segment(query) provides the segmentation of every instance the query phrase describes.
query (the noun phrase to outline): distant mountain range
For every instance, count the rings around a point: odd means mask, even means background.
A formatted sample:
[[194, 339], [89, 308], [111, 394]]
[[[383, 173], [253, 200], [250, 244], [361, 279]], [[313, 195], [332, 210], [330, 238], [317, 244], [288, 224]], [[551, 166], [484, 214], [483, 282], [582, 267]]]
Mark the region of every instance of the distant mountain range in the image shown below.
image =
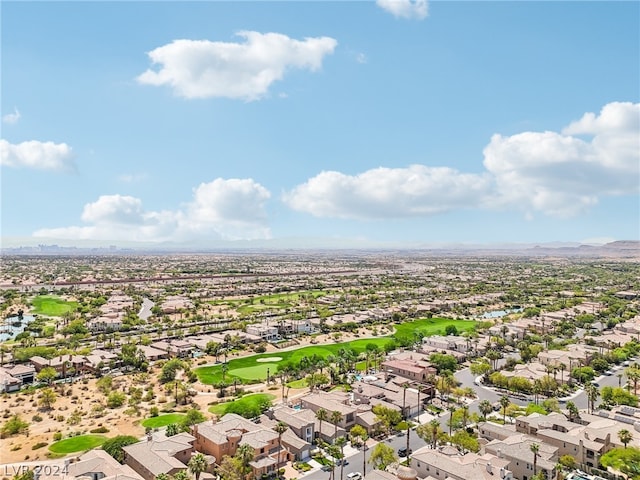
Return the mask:
[[132, 246], [121, 248], [114, 245], [107, 247], [40, 245], [36, 246], [6, 247], [1, 249], [2, 255], [97, 255], [187, 253], [229, 253], [240, 254], [244, 252], [277, 254], [279, 252], [315, 252], [348, 251], [354, 253], [359, 251], [371, 253], [380, 252], [399, 254], [415, 254], [433, 256], [512, 256], [535, 257], [572, 257], [620, 259], [640, 261], [640, 241], [632, 240], [616, 241], [600, 245], [560, 242], [536, 244], [488, 244], [484, 245], [472, 244], [427, 244], [406, 246], [361, 244], [355, 242], [339, 245], [323, 246], [319, 238], [317, 242], [308, 242], [306, 248], [295, 248], [295, 241], [232, 242], [212, 248], [182, 247], [176, 245]]

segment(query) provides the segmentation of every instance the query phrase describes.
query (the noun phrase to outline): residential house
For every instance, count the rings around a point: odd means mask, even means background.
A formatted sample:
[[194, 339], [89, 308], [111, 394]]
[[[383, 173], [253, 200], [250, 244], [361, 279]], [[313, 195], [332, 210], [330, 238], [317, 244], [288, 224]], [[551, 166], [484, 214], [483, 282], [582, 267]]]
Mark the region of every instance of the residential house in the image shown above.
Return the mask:
[[8, 374], [17, 379], [21, 381], [22, 384], [31, 384], [35, 379], [36, 370], [33, 365], [23, 364], [19, 364], [15, 365], [7, 364], [3, 368]]
[[[528, 380], [532, 382], [539, 380], [549, 375], [548, 367], [538, 362], [531, 362], [526, 364], [517, 364], [512, 371], [508, 370], [501, 370], [500, 372], [504, 377], [509, 378], [520, 377]], [[568, 380], [568, 374], [565, 379]]]
[[558, 456], [567, 455], [573, 456], [579, 464], [590, 466], [597, 466], [602, 455], [613, 448], [622, 446], [617, 437], [618, 430], [630, 427], [625, 423], [615, 419], [603, 418], [598, 416], [581, 413], [581, 423], [570, 422], [564, 415], [557, 413], [552, 413], [547, 415], [535, 414], [516, 418], [516, 430], [536, 437], [542, 442], [558, 448]]
[[281, 336], [290, 335], [308, 334], [314, 332], [315, 328], [312, 323], [309, 319], [304, 319], [296, 320], [292, 319], [284, 320], [278, 324], [278, 331]]
[[300, 404], [302, 408], [310, 409], [315, 413], [322, 407], [330, 416], [332, 412], [336, 411], [340, 413], [341, 417], [337, 424], [332, 424], [328, 422], [323, 422], [330, 424], [323, 428], [322, 433], [323, 440], [330, 441], [336, 437], [341, 435], [345, 435], [356, 422], [357, 407], [350, 405], [349, 394], [342, 392], [329, 392], [318, 391], [308, 394], [300, 398]]
[[0, 393], [11, 392], [18, 391], [21, 387], [23, 383], [20, 379], [14, 377], [8, 372], [6, 368], [0, 366]]
[[84, 356], [69, 354], [71, 355], [62, 355], [49, 359], [38, 356], [31, 357], [30, 361], [36, 372], [40, 372], [43, 368], [48, 367], [54, 368], [58, 374], [58, 377], [67, 378], [72, 373], [76, 375], [86, 370], [86, 360]]
[[119, 331], [122, 327], [122, 315], [103, 315], [92, 319], [87, 322], [87, 327], [90, 331], [94, 333], [99, 332], [108, 332]]
[[427, 362], [415, 359], [396, 359], [392, 357], [382, 363], [382, 367], [387, 374], [393, 374], [411, 381], [422, 382], [426, 382], [429, 377], [437, 374], [437, 369]]
[[[312, 411], [305, 409], [295, 410], [288, 407], [282, 407], [270, 412], [269, 416], [264, 414], [259, 417], [260, 425], [265, 428], [269, 428], [273, 430], [279, 421], [281, 421], [290, 427], [282, 434], [282, 443], [294, 458], [297, 461], [304, 461], [310, 458], [312, 445], [314, 439], [317, 420]], [[276, 410], [280, 411], [275, 415]]]
[[182, 312], [186, 310], [193, 309], [194, 305], [192, 301], [188, 298], [180, 296], [172, 296], [166, 298], [159, 306], [160, 310], [165, 314], [172, 314]]
[[182, 340], [174, 339], [175, 340], [160, 341], [149, 344], [152, 348], [166, 352], [168, 357], [172, 357], [185, 358], [190, 356], [194, 348], [192, 344], [186, 341]]
[[[254, 459], [250, 464], [253, 468], [254, 475], [258, 477], [263, 474], [272, 473], [277, 469], [278, 465], [289, 460], [292, 456], [286, 447], [279, 451], [278, 433], [272, 429], [253, 422], [235, 414], [226, 414], [217, 422], [209, 421], [194, 425], [192, 431], [195, 438], [195, 446], [196, 450], [212, 456], [216, 459], [218, 465], [224, 456], [233, 456], [240, 444], [250, 445], [254, 450]], [[285, 444], [283, 434], [283, 446]]]
[[380, 404], [392, 409], [400, 411], [406, 417], [412, 417], [418, 414], [422, 411], [426, 400], [431, 398], [427, 395], [419, 393], [416, 388], [409, 386], [406, 389], [403, 385], [391, 380], [385, 382], [380, 380], [374, 382], [357, 382], [352, 385], [353, 389], [353, 399], [354, 403], [374, 406]]
[[285, 406], [273, 408], [272, 415], [275, 420], [280, 421], [288, 425], [291, 430], [300, 438], [310, 444], [314, 442], [315, 436], [315, 425], [317, 420], [314, 411], [307, 409], [295, 409]]
[[[558, 448], [525, 434], [515, 433], [507, 438], [493, 440], [484, 446], [484, 452], [494, 455], [501, 459], [509, 461], [507, 467], [513, 474], [514, 479], [519, 480], [528, 480], [536, 473], [543, 473], [548, 480], [554, 478], [554, 470], [559, 457], [558, 452]], [[534, 473], [534, 454], [531, 449], [534, 444], [538, 445], [538, 451], [536, 457], [536, 470]]]
[[471, 452], [463, 455], [454, 447], [446, 447], [434, 450], [426, 446], [414, 452], [410, 457], [410, 467], [416, 471], [419, 478], [432, 478], [438, 480], [513, 480], [513, 474], [508, 468], [509, 461], [487, 453], [480, 455]]
[[491, 422], [479, 422], [477, 427], [479, 437], [485, 439], [489, 441], [494, 440], [503, 440], [515, 434], [515, 426], [511, 425], [502, 425]]
[[99, 371], [105, 372], [109, 369], [117, 366], [121, 363], [117, 354], [105, 350], [95, 349], [86, 356], [85, 368], [94, 373], [101, 372]]
[[597, 348], [581, 345], [572, 345], [568, 346], [567, 350], [551, 350], [540, 352], [538, 355], [538, 361], [544, 365], [554, 366], [561, 369], [564, 365], [564, 372], [570, 372], [574, 368], [578, 366], [587, 365], [595, 352], [597, 354]]
[[167, 351], [156, 348], [146, 345], [138, 345], [138, 348], [142, 353], [147, 361], [152, 362], [162, 359], [166, 359], [170, 357]]
[[178, 472], [187, 470], [187, 465], [192, 455], [195, 451], [193, 446], [195, 439], [192, 435], [183, 432], [168, 438], [162, 433], [149, 434], [146, 439], [134, 444], [123, 447], [125, 455], [125, 463], [146, 480], [154, 480], [160, 474], [174, 475]]
[[143, 480], [143, 478], [128, 465], [122, 465], [104, 450], [95, 449], [87, 452], [80, 456], [77, 461], [71, 462], [67, 459], [60, 465], [51, 465], [51, 468], [43, 468], [38, 471], [37, 480]]
[[266, 323], [259, 323], [257, 324], [253, 324], [247, 325], [245, 329], [247, 334], [253, 335], [259, 337], [264, 341], [275, 341], [281, 338], [277, 325], [270, 325]]

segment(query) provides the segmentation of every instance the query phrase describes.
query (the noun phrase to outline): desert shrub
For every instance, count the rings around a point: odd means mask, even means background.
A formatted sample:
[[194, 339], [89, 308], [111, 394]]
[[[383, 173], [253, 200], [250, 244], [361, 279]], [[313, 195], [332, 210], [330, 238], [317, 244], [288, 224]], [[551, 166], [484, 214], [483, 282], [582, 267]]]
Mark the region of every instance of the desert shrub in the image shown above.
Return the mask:
[[126, 395], [121, 392], [113, 391], [108, 395], [107, 402], [107, 406], [110, 408], [116, 408], [121, 407], [124, 403], [126, 399]]
[[32, 446], [32, 450], [36, 450], [46, 446], [48, 445], [47, 442], [38, 442]]
[[90, 430], [90, 433], [96, 434], [100, 434], [109, 432], [109, 430], [108, 428], [104, 426], [101, 426], [94, 429]]
[[62, 433], [58, 431], [54, 433], [53, 438], [54, 441], [58, 441], [62, 439]]
[[18, 415], [14, 415], [4, 424], [0, 430], [0, 436], [5, 437], [21, 433], [24, 433], [28, 432], [29, 426], [28, 422], [21, 419]]

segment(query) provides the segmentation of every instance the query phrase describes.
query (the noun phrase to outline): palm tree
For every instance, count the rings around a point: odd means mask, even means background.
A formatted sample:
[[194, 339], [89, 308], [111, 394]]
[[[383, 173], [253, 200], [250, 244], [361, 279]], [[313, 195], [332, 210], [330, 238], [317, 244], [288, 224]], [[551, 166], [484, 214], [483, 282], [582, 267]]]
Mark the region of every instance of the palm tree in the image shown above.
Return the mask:
[[170, 476], [166, 473], [161, 473], [155, 476], [155, 480], [170, 480]]
[[573, 422], [575, 418], [579, 418], [580, 414], [578, 409], [574, 402], [570, 401], [568, 401], [566, 407], [567, 408], [569, 415], [569, 421]]
[[319, 421], [319, 428], [318, 437], [322, 442], [322, 422], [328, 420], [329, 416], [328, 417], [328, 412], [323, 408], [319, 408], [316, 413], [316, 417]]
[[332, 411], [330, 415], [330, 422], [334, 424], [334, 439], [337, 438], [337, 433], [338, 425], [342, 419], [342, 414], [338, 411]]
[[347, 441], [346, 437], [342, 436], [337, 438], [336, 438], [334, 443], [340, 450], [340, 480], [343, 480], [344, 460], [344, 446], [346, 445]]
[[463, 420], [463, 428], [466, 428], [469, 417], [469, 407], [466, 405], [465, 405], [460, 409], [462, 410]]
[[530, 449], [534, 456], [533, 463], [533, 473], [534, 477], [536, 475], [537, 463], [537, 459], [540, 446], [536, 443], [532, 443], [530, 447]]
[[242, 466], [242, 478], [246, 478], [251, 472], [251, 467], [249, 464], [249, 462], [253, 461], [255, 454], [254, 448], [248, 444], [244, 443], [239, 445], [235, 453], [235, 458], [239, 459]]
[[180, 470], [173, 475], [173, 480], [189, 480], [188, 474], [187, 474], [186, 470]]
[[622, 429], [618, 432], [618, 436], [619, 440], [623, 443], [625, 449], [627, 448], [627, 444], [631, 442], [633, 438], [633, 434], [628, 430], [626, 429]]
[[595, 403], [599, 395], [599, 391], [597, 387], [593, 384], [589, 384], [585, 387], [585, 391], [587, 396], [588, 402], [590, 409], [590, 413], [593, 413], [595, 405]]
[[281, 462], [282, 442], [282, 436], [284, 432], [288, 429], [288, 425], [281, 421], [278, 421], [276, 425], [272, 429], [278, 433], [278, 458], [277, 467], [279, 468]]
[[502, 408], [503, 412], [503, 424], [506, 425], [506, 410], [510, 403], [509, 397], [507, 395], [503, 395], [500, 399], [500, 404]]
[[626, 375], [628, 379], [632, 382], [633, 382], [634, 394], [636, 394], [637, 390], [637, 384], [640, 379], [640, 371], [637, 367], [633, 366], [626, 369], [625, 370]]
[[485, 355], [487, 359], [491, 361], [492, 368], [493, 372], [497, 370], [497, 361], [502, 358], [502, 354], [496, 350], [492, 349], [491, 349], [487, 351]]
[[207, 470], [208, 464], [206, 458], [204, 454], [198, 452], [194, 454], [191, 458], [188, 463], [188, 467], [190, 472], [194, 474], [195, 480], [199, 480], [200, 474]]
[[484, 419], [486, 420], [489, 413], [493, 412], [493, 407], [490, 401], [486, 399], [484, 400], [483, 400], [479, 403], [478, 408]]
[[438, 436], [440, 432], [440, 424], [438, 420], [436, 419], [432, 419], [429, 423], [430, 426], [432, 431], [432, 448], [435, 449], [437, 448], [438, 438]]
[[369, 437], [369, 436], [366, 430], [362, 429], [361, 433], [357, 435], [353, 438], [357, 444], [357, 446], [362, 446], [363, 458], [363, 477], [366, 476], [366, 453], [367, 447], [366, 443]]

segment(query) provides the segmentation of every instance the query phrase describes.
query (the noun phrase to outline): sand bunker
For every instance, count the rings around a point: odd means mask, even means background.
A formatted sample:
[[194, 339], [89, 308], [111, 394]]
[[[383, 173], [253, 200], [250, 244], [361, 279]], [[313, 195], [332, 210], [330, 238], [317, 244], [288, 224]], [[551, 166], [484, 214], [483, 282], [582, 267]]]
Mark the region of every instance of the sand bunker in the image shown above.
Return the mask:
[[256, 360], [256, 362], [261, 362], [259, 363], [268, 362], [278, 362], [282, 360], [282, 357], [267, 357], [265, 358], [261, 358]]

